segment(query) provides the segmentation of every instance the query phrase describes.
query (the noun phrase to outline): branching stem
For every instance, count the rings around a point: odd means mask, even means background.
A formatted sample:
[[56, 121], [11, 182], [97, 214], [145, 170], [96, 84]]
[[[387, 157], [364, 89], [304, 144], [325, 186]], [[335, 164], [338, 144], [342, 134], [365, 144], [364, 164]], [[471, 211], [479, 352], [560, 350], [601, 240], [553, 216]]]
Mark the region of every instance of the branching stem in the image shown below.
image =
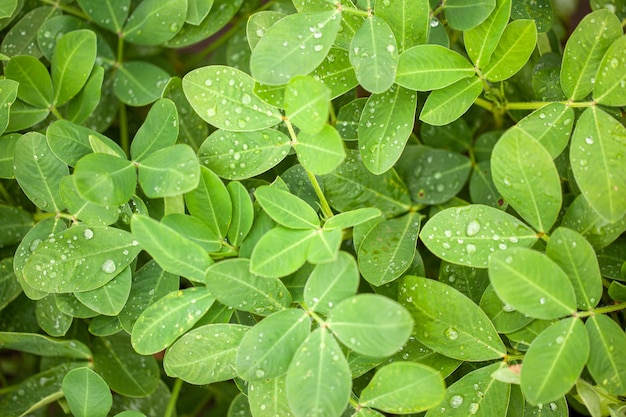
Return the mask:
[[176, 404], [182, 387], [183, 382], [181, 379], [177, 378], [174, 383], [168, 403], [163, 417], [171, 417], [176, 414], [174, 414], [176, 408]]

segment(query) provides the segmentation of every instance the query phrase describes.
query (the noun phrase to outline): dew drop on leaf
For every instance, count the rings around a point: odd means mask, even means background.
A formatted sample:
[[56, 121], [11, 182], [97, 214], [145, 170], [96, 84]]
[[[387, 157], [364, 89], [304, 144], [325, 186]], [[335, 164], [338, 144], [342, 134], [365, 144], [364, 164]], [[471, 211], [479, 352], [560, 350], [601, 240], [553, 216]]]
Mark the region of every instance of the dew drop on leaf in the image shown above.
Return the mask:
[[480, 222], [477, 220], [472, 220], [467, 224], [466, 231], [467, 236], [474, 236], [479, 233], [479, 232], [481, 228]]
[[454, 395], [449, 399], [449, 403], [452, 408], [458, 408], [463, 404], [464, 400], [462, 396], [460, 395]]
[[83, 235], [86, 240], [89, 240], [93, 238], [94, 234], [93, 230], [87, 228], [87, 229], [84, 230]]
[[116, 268], [115, 262], [113, 260], [109, 259], [106, 259], [101, 266], [102, 271], [106, 273], [111, 273], [115, 272]]
[[468, 411], [470, 415], [474, 415], [478, 412], [479, 408], [479, 404], [477, 403], [472, 403], [469, 405], [469, 409]]
[[444, 332], [444, 334], [447, 338], [451, 340], [455, 340], [458, 339], [459, 336], [457, 331], [452, 327], [448, 327]]

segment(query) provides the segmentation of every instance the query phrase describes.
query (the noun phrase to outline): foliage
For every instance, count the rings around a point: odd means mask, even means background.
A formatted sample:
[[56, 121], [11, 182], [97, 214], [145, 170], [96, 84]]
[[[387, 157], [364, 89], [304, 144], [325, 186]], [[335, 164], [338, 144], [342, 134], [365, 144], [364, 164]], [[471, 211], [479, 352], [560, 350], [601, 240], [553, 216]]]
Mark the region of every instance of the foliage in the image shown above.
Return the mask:
[[626, 294], [626, 132], [624, 114], [626, 103], [626, 3], [621, 0], [591, 0], [592, 10], [567, 34], [558, 6], [547, 0], [272, 0], [53, 0], [1, 0], [0, 157], [0, 312], [1, 416], [53, 415], [55, 407], [77, 416], [156, 416], [195, 415], [324, 417], [402, 415], [567, 416], [569, 407], [596, 417], [623, 415], [626, 404], [625, 320]]

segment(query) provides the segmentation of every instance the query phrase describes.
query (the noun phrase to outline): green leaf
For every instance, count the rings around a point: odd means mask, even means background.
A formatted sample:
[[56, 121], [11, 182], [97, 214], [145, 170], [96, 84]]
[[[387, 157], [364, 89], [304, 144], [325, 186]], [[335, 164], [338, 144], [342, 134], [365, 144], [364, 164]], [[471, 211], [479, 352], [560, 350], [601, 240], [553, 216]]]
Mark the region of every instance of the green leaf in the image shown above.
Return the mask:
[[194, 287], [171, 293], [161, 298], [144, 310], [135, 323], [132, 330], [131, 341], [133, 347], [137, 353], [144, 355], [154, 354], [168, 347], [181, 335], [192, 328], [195, 323], [205, 314], [214, 302], [215, 298], [209, 289], [202, 287]]
[[193, 216], [205, 222], [217, 236], [226, 237], [232, 217], [232, 203], [227, 189], [217, 175], [208, 169], [201, 167], [201, 174], [199, 186], [185, 195], [185, 200], [189, 213]]
[[395, 82], [409, 89], [420, 91], [429, 91], [444, 88], [460, 80], [475, 75], [475, 69], [469, 61], [457, 52], [439, 45], [416, 45], [400, 55], [396, 78]]
[[336, 98], [350, 91], [358, 85], [358, 80], [349, 59], [349, 51], [336, 47], [331, 48], [324, 60], [312, 73], [311, 75], [326, 85], [330, 90], [330, 94], [332, 99]]
[[430, 21], [429, 14], [430, 12], [428, 0], [391, 0], [388, 2], [380, 2], [375, 5], [375, 11], [376, 15], [386, 21], [390, 26], [394, 33], [400, 53], [414, 46], [426, 43]]
[[430, 367], [418, 363], [408, 362], [396, 362], [380, 367], [370, 382], [363, 390], [359, 399], [359, 405], [378, 409], [386, 412], [404, 414], [421, 412], [433, 407], [443, 400], [445, 389], [444, 383], [439, 373]]
[[205, 271], [213, 262], [202, 247], [190, 239], [185, 237], [174, 229], [147, 216], [134, 214], [131, 221], [131, 229], [134, 237], [139, 241], [141, 245], [159, 264], [166, 271], [181, 275], [193, 281], [203, 283], [205, 278]]
[[411, 170], [406, 176], [406, 182], [413, 200], [421, 204], [440, 204], [450, 200], [461, 190], [467, 181], [471, 168], [471, 161], [461, 154], [440, 149], [429, 149], [424, 147], [412, 163]]
[[507, 334], [522, 329], [534, 319], [516, 311], [514, 307], [501, 301], [493, 288], [490, 284], [485, 290], [481, 297], [479, 305], [493, 323], [498, 333], [502, 333]]
[[572, 100], [581, 100], [593, 91], [596, 75], [606, 52], [612, 44], [623, 36], [622, 28], [619, 20], [615, 14], [606, 9], [600, 9], [585, 16], [570, 36], [565, 46], [560, 76], [561, 87], [568, 98]]
[[451, 208], [443, 210], [432, 217], [423, 227], [420, 233], [421, 239], [429, 250], [442, 259], [453, 263], [485, 268], [489, 257], [493, 252], [502, 251], [514, 246], [531, 247], [537, 240], [537, 234], [518, 219], [496, 208], [476, 204], [465, 207]]
[[250, 271], [255, 274], [267, 277], [281, 277], [286, 276], [294, 272], [298, 269], [306, 262], [310, 245], [314, 237], [318, 232], [312, 229], [297, 230], [277, 227], [272, 229], [261, 237], [252, 251]]
[[409, 310], [415, 322], [415, 328], [413, 334], [416, 339], [433, 350], [452, 358], [467, 361], [482, 361], [500, 358], [506, 355], [506, 350], [492, 323], [484, 312], [468, 298], [450, 286], [434, 280], [408, 275], [401, 279], [399, 290], [399, 302]]
[[410, 266], [415, 254], [415, 250], [420, 224], [420, 217], [415, 213], [409, 213], [400, 217], [380, 222], [370, 230], [358, 248], [358, 260], [360, 272], [365, 279], [373, 285], [378, 286], [391, 282], [401, 276]]
[[73, 176], [75, 185], [80, 196], [95, 204], [106, 206], [116, 206], [124, 203], [131, 199], [135, 191], [137, 182], [137, 173], [134, 164], [130, 161], [112, 155], [100, 153], [93, 153], [85, 156], [77, 161]]
[[360, 294], [343, 300], [330, 309], [327, 320], [327, 326], [340, 341], [355, 352], [372, 357], [385, 357], [394, 354], [405, 344], [411, 334], [413, 327], [413, 320], [407, 311], [398, 303], [381, 295], [371, 294]]
[[567, 145], [574, 125], [574, 109], [562, 103], [552, 103], [538, 109], [521, 120], [512, 129], [519, 129], [527, 135], [541, 143], [548, 151], [553, 159], [560, 155]]
[[6, 0], [8, 1], [4, 1], [0, 7], [0, 19], [4, 19], [11, 16], [15, 11], [18, 5], [18, 0]]
[[215, 296], [219, 302], [233, 308], [243, 311], [248, 311], [258, 315], [268, 315], [286, 308], [291, 304], [291, 295], [282, 282], [278, 279], [267, 278], [258, 276], [250, 272], [250, 260], [240, 258], [227, 260], [216, 263], [209, 267], [206, 273], [206, 285]]
[[260, 381], [275, 378], [285, 374], [294, 355], [299, 347], [309, 335], [311, 325], [311, 321], [303, 310], [297, 309], [286, 309], [269, 316], [251, 328], [243, 337], [237, 353], [236, 360], [237, 375], [248, 381]]
[[14, 157], [16, 144], [22, 135], [14, 133], [3, 136], [0, 136], [0, 178], [7, 179], [14, 179]]
[[534, 21], [530, 20], [516, 20], [506, 26], [489, 62], [482, 70], [486, 79], [492, 82], [502, 81], [511, 77], [519, 71], [527, 62], [534, 50], [537, 40], [537, 29]]
[[147, 157], [156, 151], [172, 146], [176, 141], [179, 131], [178, 115], [175, 103], [168, 99], [161, 99], [153, 104], [142, 125], [137, 132], [131, 143], [130, 148], [131, 157], [133, 161], [140, 162]]
[[60, 311], [66, 315], [70, 317], [79, 318], [92, 318], [98, 316], [98, 313], [85, 305], [78, 300], [73, 294], [64, 293], [62, 294], [53, 294], [57, 306]]
[[470, 201], [473, 203], [487, 205], [496, 208], [506, 208], [506, 203], [496, 188], [493, 182], [491, 170], [489, 161], [482, 161], [477, 163], [472, 172], [469, 181], [469, 185]]
[[453, 29], [465, 31], [474, 27], [482, 23], [492, 12], [496, 6], [496, 0], [448, 0], [445, 4], [444, 11], [448, 23]]
[[[254, 94], [254, 79], [245, 73], [230, 67], [214, 65], [197, 69], [188, 73], [183, 79], [183, 89], [187, 98], [198, 115], [211, 124], [221, 129], [239, 132], [256, 131], [276, 125], [281, 121], [281, 116], [277, 109], [265, 103]], [[270, 68], [277, 68], [274, 62]], [[271, 60], [276, 60], [274, 55]]]
[[576, 313], [576, 299], [573, 286], [564, 271], [553, 261], [545, 255], [530, 249], [521, 247], [517, 247], [492, 254], [489, 260], [489, 278], [500, 299], [522, 313], [534, 318], [545, 319], [553, 319]]
[[479, 68], [483, 68], [487, 67], [507, 25], [511, 12], [512, 0], [496, 0], [496, 4], [495, 8], [488, 18], [477, 26], [463, 33], [463, 37], [465, 48], [472, 62]]
[[250, 68], [252, 76], [259, 82], [270, 85], [279, 85], [286, 84], [293, 77], [299, 75], [305, 75], [311, 72], [323, 61], [331, 47], [338, 33], [341, 21], [341, 15], [337, 10], [328, 11], [301, 13], [286, 16], [271, 26], [258, 42], [251, 55]]
[[[40, 27], [50, 18], [61, 14], [61, 9], [45, 6], [40, 7], [32, 6], [28, 10], [24, 10], [25, 14], [13, 25], [3, 37], [0, 49], [1, 54], [8, 57], [14, 57], [20, 55], [31, 55], [36, 58], [41, 57], [41, 53], [37, 46], [37, 34]], [[2, 27], [4, 28], [7, 23], [3, 18]]]
[[154, 198], [171, 197], [183, 194], [194, 190], [198, 186], [200, 179], [200, 166], [194, 151], [189, 145], [183, 144], [177, 144], [153, 152], [144, 159], [138, 165], [138, 179], [143, 191], [148, 198]]
[[500, 362], [479, 368], [466, 374], [447, 388], [442, 402], [437, 406], [433, 407], [426, 413], [427, 417], [442, 415], [456, 417], [475, 415], [487, 417], [492, 417], [509, 415], [507, 412], [512, 384], [507, 384], [494, 379], [491, 375], [503, 366]]
[[197, 385], [205, 385], [234, 378], [237, 374], [235, 367], [235, 360], [238, 348], [249, 327], [235, 324], [209, 324], [188, 332], [167, 350], [164, 360], [164, 369], [169, 376], [180, 378], [186, 382]]
[[110, 281], [128, 266], [137, 255], [141, 249], [130, 233], [120, 229], [101, 226], [87, 227], [83, 225], [78, 225], [51, 236], [46, 240], [38, 244], [36, 248], [24, 267], [24, 277], [27, 283], [34, 288], [43, 291], [57, 293], [78, 292], [89, 291], [100, 287]]
[[511, 18], [515, 20], [518, 19], [533, 19], [540, 33], [548, 32], [552, 28], [554, 13], [552, 3], [550, 0], [517, 0], [513, 2], [513, 7], [511, 11]]
[[[37, 32], [37, 46], [45, 58], [50, 62], [54, 54], [58, 42], [62, 36], [74, 31], [88, 29], [89, 27], [86, 21], [84, 21], [76, 17], [68, 15], [59, 15], [46, 20], [41, 26]], [[108, 54], [108, 50], [105, 52], [101, 51], [101, 55]], [[109, 49], [107, 44], [107, 49]]]
[[6, 349], [30, 353], [38, 356], [49, 357], [55, 357], [87, 360], [91, 359], [91, 352], [87, 346], [81, 342], [76, 340], [60, 340], [38, 334], [25, 333], [0, 332], [0, 345], [2, 349]]
[[320, 132], [326, 124], [329, 114], [329, 102], [331, 98], [330, 91], [323, 83], [310, 76], [295, 76], [287, 83], [284, 98], [284, 106], [286, 115], [289, 120], [303, 132], [311, 135]]
[[188, 0], [187, 13], [185, 19], [186, 22], [194, 25], [198, 25], [204, 20], [211, 10], [214, 2], [213, 0]]
[[88, 329], [90, 333], [97, 337], [108, 336], [115, 334], [123, 330], [120, 322], [117, 316], [107, 316], [101, 315], [95, 317], [90, 321]]
[[355, 71], [357, 79], [363, 88], [372, 93], [383, 93], [391, 87], [395, 79], [399, 59], [396, 41], [393, 31], [387, 22], [381, 18], [372, 15], [365, 19], [355, 34], [350, 45], [350, 61]]
[[104, 79], [104, 69], [100, 66], [95, 66], [85, 84], [84, 88], [72, 99], [68, 103], [66, 108], [67, 118], [69, 120], [76, 123], [84, 123], [89, 118], [99, 105], [101, 99]]
[[546, 149], [537, 141], [528, 137], [517, 129], [509, 131], [502, 136], [494, 147], [491, 157], [491, 163], [492, 175], [495, 186], [504, 198], [520, 215], [524, 219], [539, 232], [548, 232], [556, 221], [561, 208], [562, 200], [562, 194], [559, 175], [550, 155]]
[[589, 242], [580, 234], [570, 229], [564, 227], [560, 227], [551, 234], [546, 250], [546, 254], [562, 268], [566, 273], [574, 288], [576, 295], [578, 309], [587, 310], [594, 308], [599, 302], [603, 291], [601, 275], [595, 251]]
[[36, 125], [45, 120], [49, 115], [51, 111], [47, 108], [38, 108], [27, 104], [17, 99], [10, 108], [9, 119], [9, 123], [6, 129], [6, 132], [16, 132], [24, 130]]
[[33, 217], [31, 213], [16, 207], [0, 205], [0, 230], [2, 234], [0, 237], [0, 247], [8, 246], [19, 243], [34, 224]]
[[339, 213], [328, 219], [324, 225], [324, 230], [339, 229], [346, 229], [366, 222], [373, 219], [381, 216], [380, 210], [373, 208], [363, 208], [341, 213]]
[[176, 213], [172, 213], [165, 216], [161, 219], [162, 224], [166, 225], [190, 240], [199, 245], [208, 253], [219, 252], [222, 246], [221, 238], [216, 235], [205, 222], [194, 217], [184, 214]]
[[319, 328], [313, 331], [310, 335], [298, 349], [289, 367], [286, 378], [286, 389], [288, 402], [295, 417], [316, 416], [339, 416], [347, 406], [350, 396], [352, 381], [349, 367], [341, 348], [327, 329]]
[[625, 106], [626, 102], [624, 90], [624, 86], [626, 83], [626, 70], [624, 67], [626, 63], [626, 37], [622, 36], [611, 45], [608, 49], [599, 65], [596, 81], [593, 88], [593, 98], [597, 103], [610, 106]]
[[440, 126], [453, 122], [464, 114], [474, 102], [482, 92], [483, 86], [482, 81], [477, 77], [465, 78], [447, 87], [431, 92], [426, 101], [420, 115], [420, 120], [431, 125]]
[[153, 356], [143, 356], [136, 353], [131, 346], [130, 336], [121, 331], [113, 336], [94, 338], [92, 347], [94, 369], [105, 381], [112, 391], [127, 397], [145, 397], [156, 391], [159, 385], [160, 377], [159, 366]]
[[368, 99], [360, 119], [358, 129], [358, 137], [360, 154], [364, 163], [368, 170], [375, 174], [381, 174], [391, 169], [400, 157], [407, 141], [413, 130], [417, 101], [417, 96], [415, 92], [399, 86], [393, 86], [381, 94], [373, 94]]
[[173, 274], [163, 271], [154, 260], [150, 260], [134, 274], [128, 301], [118, 316], [120, 323], [128, 333], [132, 333], [132, 328], [136, 320], [147, 307], [151, 305], [157, 300], [171, 292], [179, 290], [179, 278]]
[[307, 255], [307, 262], [314, 264], [331, 262], [336, 259], [342, 242], [342, 231], [338, 229], [331, 230], [327, 230], [315, 231], [312, 237]]
[[155, 101], [160, 98], [165, 87], [170, 78], [169, 74], [158, 66], [145, 61], [128, 61], [121, 64], [117, 69], [113, 84], [113, 89], [116, 97], [123, 103], [132, 106], [145, 106]]
[[609, 392], [616, 395], [622, 395], [626, 390], [626, 360], [616, 347], [623, 346], [626, 341], [626, 337], [621, 327], [615, 322], [607, 316], [598, 314], [590, 316], [587, 320], [585, 324], [589, 339], [590, 347], [590, 353], [587, 363], [587, 367], [597, 384], [605, 389]]
[[233, 209], [232, 212], [233, 214], [227, 235], [229, 241], [233, 246], [238, 247], [248, 234], [252, 228], [254, 216], [254, 211], [253, 204], [247, 189], [240, 183], [236, 181], [232, 181], [227, 185], [227, 189], [230, 195]]
[[269, 10], [263, 10], [251, 15], [247, 21], [246, 30], [247, 39], [251, 50], [254, 50], [259, 41], [265, 34], [268, 29], [281, 19], [287, 15], [279, 11]]
[[56, 157], [50, 150], [45, 137], [41, 133], [29, 132], [21, 137], [16, 144], [14, 159], [14, 171], [15, 177], [22, 190], [37, 207], [47, 212], [58, 212], [65, 208], [59, 193], [59, 185], [61, 180], [70, 173], [67, 166]]
[[626, 148], [626, 144], [621, 138], [626, 137], [626, 128], [604, 111], [596, 107], [591, 107], [584, 111], [578, 121], [571, 140], [570, 155], [570, 162], [576, 183], [582, 194], [595, 211], [608, 222], [618, 222], [626, 213], [626, 196], [623, 192], [626, 188], [626, 177], [622, 175], [624, 154]]
[[184, 23], [187, 15], [187, 0], [142, 0], [132, 12], [123, 29], [121, 36], [128, 42], [140, 45], [160, 45], [173, 38], [180, 29]]
[[100, 142], [105, 143], [110, 147], [115, 149], [121, 152], [120, 158], [126, 158], [121, 148], [118, 150], [110, 139], [103, 135], [93, 130], [66, 120], [57, 120], [48, 126], [46, 133], [46, 137], [51, 150], [58, 158], [66, 164], [71, 166], [75, 166], [78, 160], [82, 157], [93, 152], [90, 137], [96, 137]]
[[82, 9], [89, 17], [93, 21], [100, 26], [105, 28], [114, 33], [119, 33], [127, 19], [129, 14], [131, 2], [130, 0], [108, 0], [100, 1], [95, 3], [89, 0], [77, 0]]
[[83, 88], [89, 77], [96, 59], [96, 36], [94, 32], [90, 30], [76, 30], [62, 36], [55, 47], [55, 51], [52, 57], [51, 68], [52, 80], [54, 92], [54, 98], [53, 102], [55, 106], [60, 106], [64, 104], [72, 98]]
[[52, 81], [46, 68], [36, 57], [26, 55], [13, 57], [6, 65], [4, 72], [7, 79], [19, 82], [19, 88], [17, 93], [17, 97], [26, 103], [39, 108], [47, 108], [53, 103], [53, 94]]
[[351, 255], [343, 251], [338, 254], [337, 259], [333, 261], [316, 265], [306, 282], [304, 289], [304, 301], [309, 309], [326, 315], [332, 309], [334, 305], [351, 296], [356, 295], [359, 283], [359, 273], [357, 263]]
[[335, 128], [329, 125], [325, 125], [320, 132], [313, 134], [308, 134], [304, 132], [300, 132], [297, 137], [297, 141], [293, 145], [302, 166], [315, 175], [325, 175], [332, 172], [342, 163], [346, 156], [343, 141], [341, 137]]
[[106, 417], [112, 405], [113, 399], [109, 388], [104, 380], [97, 373], [86, 367], [74, 369], [67, 373], [63, 379], [62, 386], [63, 393], [67, 401], [72, 414], [77, 417]]
[[346, 141], [356, 140], [358, 137], [358, 127], [362, 112], [368, 99], [366, 98], [357, 98], [341, 107], [337, 115], [337, 121], [335, 125], [342, 138]]
[[132, 271], [127, 267], [123, 271], [110, 281], [104, 285], [94, 290], [83, 292], [77, 292], [74, 294], [77, 299], [91, 309], [101, 314], [112, 316], [117, 316], [126, 303], [130, 293], [132, 278]]
[[[10, 107], [15, 101], [17, 97], [19, 83], [13, 80], [7, 79], [2, 79], [0, 82], [0, 135], [2, 135], [7, 127], [9, 122], [9, 113]], [[6, 74], [6, 68], [5, 70], [5, 76]]]
[[282, 132], [272, 129], [267, 129], [251, 132], [232, 132], [218, 129], [209, 136], [202, 144], [198, 152], [198, 157], [201, 162], [222, 178], [234, 180], [246, 179], [264, 173], [282, 161], [287, 155], [290, 149], [290, 138]]
[[286, 395], [286, 379], [284, 376], [276, 378], [260, 380], [253, 382], [249, 385], [248, 395], [249, 403], [249, 409], [254, 410], [254, 414], [250, 413], [250, 417], [253, 415], [256, 417], [273, 417], [277, 416], [288, 417], [294, 417], [289, 406]]
[[22, 293], [22, 289], [13, 269], [13, 258], [6, 258], [0, 261], [0, 310], [2, 310]]
[[570, 317], [559, 321], [549, 327], [534, 340], [525, 356], [521, 370], [521, 387], [527, 401], [532, 404], [546, 403], [557, 400], [571, 389], [580, 375], [587, 361], [590, 352], [589, 341], [584, 325], [578, 318]]
[[90, 202], [81, 196], [75, 186], [74, 177], [68, 176], [63, 179], [60, 184], [60, 194], [68, 212], [78, 219], [82, 220], [86, 225], [111, 225], [117, 221], [120, 213], [117, 206], [102, 206]]
[[305, 201], [290, 193], [274, 187], [267, 186], [263, 186], [256, 189], [254, 193], [256, 200], [270, 217], [278, 223], [288, 228], [309, 230], [318, 228], [320, 222], [316, 212]]
[[387, 218], [407, 211], [410, 207], [410, 198], [406, 187], [395, 171], [390, 170], [381, 175], [375, 175], [368, 170], [360, 159], [358, 152], [354, 151], [347, 151], [347, 156], [343, 163], [334, 172], [323, 177], [325, 194], [331, 206], [341, 212], [360, 208], [371, 207], [380, 209]]

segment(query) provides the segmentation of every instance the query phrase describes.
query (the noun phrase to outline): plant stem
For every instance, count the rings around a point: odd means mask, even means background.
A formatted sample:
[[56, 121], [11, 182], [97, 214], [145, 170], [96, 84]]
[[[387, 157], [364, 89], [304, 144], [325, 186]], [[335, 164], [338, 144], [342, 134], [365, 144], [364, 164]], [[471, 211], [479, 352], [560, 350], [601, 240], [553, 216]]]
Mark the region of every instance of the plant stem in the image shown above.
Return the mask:
[[120, 102], [119, 115], [120, 144], [126, 155], [130, 156], [130, 142], [128, 128], [128, 124], [127, 109], [124, 103]]
[[163, 417], [172, 417], [174, 414], [176, 408], [176, 404], [182, 387], [183, 382], [181, 379], [177, 378], [174, 383], [170, 397]]
[[617, 304], [611, 305], [598, 308], [587, 311], [581, 311], [576, 313], [576, 316], [580, 318], [583, 317], [587, 317], [598, 314], [603, 314], [620, 311], [626, 309], [626, 303], [619, 303]]
[[58, 120], [63, 120], [64, 118], [60, 113], [56, 107], [57, 106], [51, 105], [49, 108], [49, 109], [57, 119]]
[[576, 108], [582, 108], [595, 106], [597, 104], [594, 102], [582, 102], [560, 101], [555, 102], [509, 102], [504, 105], [507, 110], [535, 110], [550, 104], [554, 103], [558, 103], [563, 104], [569, 107]]
[[54, 8], [58, 8], [69, 14], [70, 14], [87, 21], [92, 21], [89, 17], [80, 10], [76, 9], [56, 0], [57, 1], [49, 0], [40, 0], [42, 3], [50, 5], [54, 7]]

